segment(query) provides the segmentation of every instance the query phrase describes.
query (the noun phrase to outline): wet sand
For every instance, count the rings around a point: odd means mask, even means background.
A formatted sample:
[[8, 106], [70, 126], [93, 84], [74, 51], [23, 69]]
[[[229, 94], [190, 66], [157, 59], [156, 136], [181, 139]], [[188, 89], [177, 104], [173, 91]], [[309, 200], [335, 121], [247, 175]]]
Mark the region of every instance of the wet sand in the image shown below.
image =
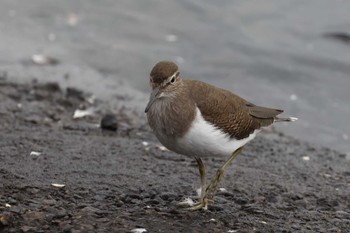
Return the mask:
[[[70, 90], [55, 83], [33, 82], [20, 84], [2, 76], [0, 80], [0, 149], [0, 232], [129, 232], [139, 227], [151, 232], [346, 232], [350, 229], [350, 178], [349, 167], [350, 159], [347, 155], [325, 148], [316, 147], [274, 131], [264, 132], [248, 145], [243, 153], [227, 171], [221, 192], [214, 198], [215, 204], [207, 211], [192, 212], [177, 207], [177, 203], [187, 197], [195, 198], [195, 191], [199, 186], [199, 178], [196, 163], [190, 158], [159, 149], [159, 144], [147, 126], [145, 116], [127, 105], [133, 98], [110, 97], [108, 102], [98, 98], [92, 101], [91, 92]], [[118, 119], [118, 132], [101, 130], [98, 125], [103, 115], [112, 111]], [[211, 176], [224, 161], [223, 157], [204, 160]], [[94, 109], [94, 115], [76, 119], [72, 117], [77, 108]], [[63, 184], [65, 187], [56, 187], [51, 184]]]

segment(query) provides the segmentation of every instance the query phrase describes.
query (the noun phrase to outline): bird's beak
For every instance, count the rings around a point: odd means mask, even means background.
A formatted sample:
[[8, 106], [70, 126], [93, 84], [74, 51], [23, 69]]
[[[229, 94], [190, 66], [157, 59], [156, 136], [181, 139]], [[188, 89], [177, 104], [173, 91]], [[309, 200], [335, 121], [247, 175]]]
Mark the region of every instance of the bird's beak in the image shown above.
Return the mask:
[[146, 113], [150, 110], [149, 109], [151, 106], [157, 99], [160, 96], [161, 92], [160, 93], [159, 88], [155, 88], [152, 92], [147, 106], [145, 110], [145, 114]]

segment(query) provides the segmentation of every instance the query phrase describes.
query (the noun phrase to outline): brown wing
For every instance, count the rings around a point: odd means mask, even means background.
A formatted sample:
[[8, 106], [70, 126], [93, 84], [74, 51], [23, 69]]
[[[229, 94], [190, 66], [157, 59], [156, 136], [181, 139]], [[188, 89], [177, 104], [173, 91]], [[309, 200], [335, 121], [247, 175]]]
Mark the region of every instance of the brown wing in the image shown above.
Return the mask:
[[224, 132], [237, 139], [242, 139], [247, 137], [256, 130], [264, 126], [268, 126], [274, 122], [274, 118], [279, 114], [283, 112], [282, 110], [268, 108], [257, 106], [228, 91], [199, 81], [189, 80], [183, 80], [188, 84], [190, 93], [197, 93], [192, 95], [191, 95], [197, 106], [200, 110], [205, 120], [222, 129]]

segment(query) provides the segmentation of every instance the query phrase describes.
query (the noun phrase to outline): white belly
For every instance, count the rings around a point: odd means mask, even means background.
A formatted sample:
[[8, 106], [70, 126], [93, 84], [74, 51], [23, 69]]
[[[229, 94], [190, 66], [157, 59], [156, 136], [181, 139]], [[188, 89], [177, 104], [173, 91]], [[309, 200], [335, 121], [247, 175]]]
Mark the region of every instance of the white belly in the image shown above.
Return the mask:
[[190, 156], [206, 157], [223, 156], [230, 156], [233, 152], [247, 143], [255, 137], [259, 130], [257, 130], [248, 137], [244, 139], [240, 140], [235, 139], [226, 134], [221, 130], [204, 120], [198, 108], [197, 109], [196, 116], [188, 133], [186, 133], [184, 137], [169, 141], [164, 137], [160, 141], [167, 147], [175, 152]]

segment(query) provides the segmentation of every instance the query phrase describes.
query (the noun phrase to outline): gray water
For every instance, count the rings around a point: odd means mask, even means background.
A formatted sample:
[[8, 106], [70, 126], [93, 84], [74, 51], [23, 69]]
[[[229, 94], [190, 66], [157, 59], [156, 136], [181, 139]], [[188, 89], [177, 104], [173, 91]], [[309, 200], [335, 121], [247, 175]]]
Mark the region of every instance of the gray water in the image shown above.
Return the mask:
[[140, 91], [148, 93], [148, 74], [153, 65], [160, 60], [167, 59], [177, 62], [184, 77], [202, 80], [230, 90], [257, 104], [285, 109], [285, 116], [296, 116], [300, 120], [294, 124], [282, 124], [277, 127], [287, 134], [320, 145], [337, 149], [350, 154], [350, 125], [348, 121], [350, 114], [349, 102], [350, 98], [350, 44], [322, 36], [329, 32], [350, 32], [350, 1], [342, 0], [293, 0], [240, 0], [202, 1], [194, 0], [164, 1], [160, 0], [144, 1], [83, 0], [77, 1], [35, 0], [28, 1], [12, 0], [0, 0], [0, 65], [16, 64], [36, 53], [43, 53], [57, 58], [64, 64], [73, 64], [77, 66], [88, 66], [103, 74], [108, 78], [122, 79]]

